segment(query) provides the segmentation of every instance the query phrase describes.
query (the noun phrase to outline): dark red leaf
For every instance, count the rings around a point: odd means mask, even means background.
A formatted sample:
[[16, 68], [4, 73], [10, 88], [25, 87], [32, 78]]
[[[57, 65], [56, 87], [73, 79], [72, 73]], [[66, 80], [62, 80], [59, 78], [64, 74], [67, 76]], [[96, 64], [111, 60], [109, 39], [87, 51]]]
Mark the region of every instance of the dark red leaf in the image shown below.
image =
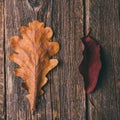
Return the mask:
[[82, 62], [79, 68], [80, 69], [80, 73], [83, 75], [85, 83], [85, 88], [87, 94], [88, 92], [88, 94], [92, 92], [95, 88], [97, 83], [99, 74], [101, 67], [100, 51], [100, 46], [97, 42], [93, 40], [91, 36], [87, 35], [89, 36], [87, 36], [83, 38], [82, 39], [83, 56], [84, 57]]

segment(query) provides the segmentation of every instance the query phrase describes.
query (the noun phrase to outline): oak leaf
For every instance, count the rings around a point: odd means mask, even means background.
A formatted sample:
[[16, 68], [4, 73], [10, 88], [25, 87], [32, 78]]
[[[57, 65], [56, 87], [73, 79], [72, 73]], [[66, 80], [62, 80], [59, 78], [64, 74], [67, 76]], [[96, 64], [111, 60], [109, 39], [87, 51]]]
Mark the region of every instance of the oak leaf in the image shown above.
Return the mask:
[[58, 42], [50, 42], [51, 36], [52, 38], [53, 33], [50, 27], [44, 27], [44, 23], [37, 21], [32, 21], [34, 22], [30, 22], [28, 26], [23, 26], [20, 28], [21, 36], [22, 37], [16, 36], [11, 37], [10, 42], [10, 44], [12, 48], [14, 51], [14, 53], [11, 53], [10, 56], [9, 56], [12, 61], [19, 65], [19, 68], [16, 68], [14, 72], [15, 72], [15, 75], [22, 78], [24, 82], [23, 83], [24, 88], [26, 88], [28, 92], [28, 93], [27, 97], [30, 105], [30, 109], [32, 113], [35, 109], [37, 96], [40, 94], [42, 95], [44, 92], [42, 89], [42, 87], [46, 84], [48, 79], [47, 78], [46, 76], [48, 72], [52, 69], [58, 64], [58, 60], [56, 59], [51, 59], [51, 56], [55, 55], [59, 50], [59, 46]]
[[100, 46], [89, 34], [85, 37], [81, 38], [82, 40], [83, 53], [83, 57], [84, 57], [79, 68], [82, 75], [83, 75], [85, 83], [85, 89], [87, 94], [91, 93], [95, 88], [97, 84], [98, 79], [100, 70], [102, 65], [101, 62], [100, 50]]

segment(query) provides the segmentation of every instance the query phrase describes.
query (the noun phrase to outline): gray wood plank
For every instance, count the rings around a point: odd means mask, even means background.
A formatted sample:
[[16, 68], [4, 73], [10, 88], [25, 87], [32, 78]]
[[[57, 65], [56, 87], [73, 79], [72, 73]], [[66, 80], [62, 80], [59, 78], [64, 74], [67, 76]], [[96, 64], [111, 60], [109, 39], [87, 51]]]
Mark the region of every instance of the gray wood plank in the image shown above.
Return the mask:
[[120, 1], [118, 0], [86, 0], [86, 32], [89, 27], [93, 28], [92, 29], [92, 35], [100, 44], [102, 48], [101, 52], [101, 56], [103, 64], [103, 67], [100, 75], [99, 80], [98, 86], [95, 92], [88, 96], [88, 119], [91, 120], [119, 120], [120, 118], [120, 84], [119, 86], [120, 80], [120, 74], [119, 76], [120, 70], [120, 62], [119, 64], [120, 58], [119, 54], [120, 48], [120, 8], [119, 10]]
[[4, 120], [4, 114], [5, 116], [4, 112], [5, 113], [4, 109], [5, 111], [4, 106], [4, 100], [5, 102], [4, 95], [5, 92], [4, 89], [5, 91], [4, 86], [4, 15], [3, 17], [4, 13], [4, 5], [3, 0], [1, 0], [0, 3], [0, 29], [1, 27], [0, 32], [0, 120]]
[[[85, 95], [83, 87], [83, 80], [79, 72], [79, 65], [82, 59], [81, 43], [80, 39], [83, 35], [83, 5], [82, 1], [76, 0], [77, 1], [71, 0], [72, 1], [64, 0], [49, 0], [51, 1], [44, 0], [40, 1], [30, 0], [5, 0], [5, 26], [6, 60], [6, 89], [7, 95], [6, 93], [7, 101], [7, 120], [65, 120], [85, 120], [85, 114], [86, 110], [85, 101]], [[47, 26], [53, 27], [54, 35], [53, 40], [59, 41], [61, 50], [55, 57], [59, 59], [59, 63], [58, 67], [53, 70], [53, 71], [49, 73], [48, 77], [49, 81], [47, 85], [44, 87], [45, 93], [44, 95], [40, 97], [37, 106], [37, 110], [34, 116], [30, 115], [28, 103], [25, 97], [26, 92], [21, 86], [22, 80], [14, 76], [13, 72], [12, 72], [16, 65], [10, 61], [7, 55], [11, 51], [9, 41], [10, 37], [14, 35], [20, 34], [19, 29], [21, 25], [27, 25], [31, 21], [35, 19], [45, 22]]]

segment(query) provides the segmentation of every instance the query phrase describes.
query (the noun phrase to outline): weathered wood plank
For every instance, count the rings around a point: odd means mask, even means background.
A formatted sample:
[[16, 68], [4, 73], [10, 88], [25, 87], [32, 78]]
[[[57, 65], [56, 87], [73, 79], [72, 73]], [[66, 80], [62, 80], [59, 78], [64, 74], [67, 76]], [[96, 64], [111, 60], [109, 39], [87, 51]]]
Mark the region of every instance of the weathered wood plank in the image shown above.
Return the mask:
[[98, 87], [94, 93], [88, 96], [88, 110], [89, 120], [119, 120], [120, 118], [120, 84], [119, 86], [120, 80], [120, 74], [119, 76], [120, 70], [120, 62], [119, 64], [120, 58], [119, 54], [120, 48], [120, 19], [119, 10], [120, 1], [118, 0], [86, 0], [86, 15], [87, 13], [86, 20], [86, 28], [87, 30], [90, 26], [92, 29], [92, 35], [100, 44], [102, 48], [102, 52], [101, 50], [102, 55], [103, 67], [100, 76], [99, 80]]
[[51, 81], [51, 90], [53, 113], [53, 119], [56, 120], [57, 118], [61, 120], [85, 120], [85, 109], [86, 111], [85, 104], [85, 95], [83, 87], [83, 80], [79, 72], [79, 64], [81, 63], [82, 57], [81, 43], [80, 39], [83, 35], [83, 2], [78, 0], [69, 0], [71, 1], [65, 0], [54, 0], [53, 4], [52, 25], [55, 33], [54, 36], [56, 40], [58, 40], [61, 46], [61, 49], [58, 56], [58, 59], [60, 59], [60, 63], [58, 68], [56, 68], [57, 70], [53, 72], [53, 78]]
[[83, 80], [79, 72], [78, 68], [82, 58], [82, 55], [80, 37], [83, 36], [83, 5], [82, 1], [76, 0], [77, 1], [71, 0], [72, 1], [62, 0], [49, 0], [51, 1], [43, 0], [38, 2], [37, 0], [20, 0], [22, 1], [14, 0], [5, 0], [5, 29], [6, 51], [6, 55], [11, 51], [9, 42], [10, 36], [14, 35], [19, 34], [19, 29], [21, 25], [25, 25], [32, 20], [37, 19], [46, 23], [47, 26], [51, 26], [53, 28], [54, 34], [53, 40], [55, 40], [59, 42], [61, 46], [61, 49], [59, 53], [56, 57], [58, 58], [60, 62], [57, 68], [55, 69], [48, 75], [49, 81], [47, 85], [44, 88], [46, 92], [44, 95], [39, 98], [36, 114], [35, 116], [31, 116], [29, 109], [28, 103], [25, 97], [26, 92], [21, 86], [21, 80], [13, 75], [13, 70], [16, 64], [12, 63], [6, 56], [6, 76], [7, 108], [7, 119], [10, 120], [14, 119], [15, 120], [45, 120], [85, 120], [85, 113], [86, 109], [85, 104], [85, 94], [83, 88]]
[[4, 120], [4, 100], [5, 102], [4, 95], [5, 91], [4, 90], [4, 3], [3, 2], [5, 1], [1, 0], [0, 3], [0, 29], [1, 27], [0, 32], [0, 120]]

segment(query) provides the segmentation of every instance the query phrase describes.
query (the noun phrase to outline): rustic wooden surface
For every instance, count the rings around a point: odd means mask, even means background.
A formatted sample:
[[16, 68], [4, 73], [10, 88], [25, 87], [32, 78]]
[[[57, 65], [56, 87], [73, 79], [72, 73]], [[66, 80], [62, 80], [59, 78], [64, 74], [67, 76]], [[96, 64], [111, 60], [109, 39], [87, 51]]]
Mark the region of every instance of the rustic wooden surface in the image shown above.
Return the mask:
[[[0, 0], [0, 67], [1, 65], [0, 74], [0, 120], [119, 120], [120, 116], [120, 74], [120, 62], [119, 64], [120, 59], [119, 55], [120, 49], [120, 0], [48, 0]], [[48, 75], [49, 80], [48, 84], [44, 87], [45, 93], [43, 96], [39, 96], [37, 105], [37, 109], [34, 116], [30, 114], [28, 102], [25, 97], [27, 93], [21, 86], [22, 80], [19, 78], [14, 76], [13, 71], [17, 66], [9, 60], [8, 55], [11, 51], [10, 44], [10, 37], [14, 35], [20, 35], [19, 29], [21, 25], [27, 25], [31, 21], [36, 19], [44, 22], [46, 26], [51, 26], [54, 32], [53, 41], [58, 41], [60, 44], [60, 50], [58, 54], [53, 57], [59, 59], [59, 65], [53, 70]], [[90, 26], [92, 29], [92, 35], [100, 44], [102, 49], [101, 52], [101, 56], [103, 64], [103, 67], [99, 78], [99, 82], [95, 91], [91, 95], [86, 95], [84, 89], [84, 84], [82, 76], [80, 74], [78, 69], [82, 59], [82, 51], [80, 38], [86, 34]]]
[[6, 56], [6, 101], [6, 119], [9, 120], [31, 120], [29, 119], [36, 120], [77, 120], [82, 119], [80, 120], [85, 120], [85, 95], [83, 87], [83, 81], [79, 71], [78, 67], [82, 59], [81, 57], [82, 55], [80, 37], [83, 36], [83, 3], [77, 0], [78, 1], [70, 0], [72, 1], [64, 0], [49, 0], [51, 1], [45, 0], [41, 1], [36, 4], [33, 0], [5, 0], [5, 20], [6, 18], [5, 27], [5, 33], [6, 51], [6, 55], [8, 54], [11, 51], [9, 42], [10, 36], [14, 35], [19, 34], [19, 29], [21, 25], [27, 25], [31, 21], [35, 19], [45, 22], [47, 26], [51, 26], [54, 32], [53, 40], [60, 42], [61, 49], [57, 56], [54, 56], [60, 60], [58, 67], [55, 69], [48, 75], [49, 81], [47, 85], [44, 88], [46, 92], [43, 96], [39, 97], [39, 101], [37, 105], [37, 110], [34, 116], [30, 115], [28, 103], [25, 97], [26, 92], [21, 86], [21, 80], [13, 75], [13, 70], [16, 65], [10, 61], [8, 57]]

